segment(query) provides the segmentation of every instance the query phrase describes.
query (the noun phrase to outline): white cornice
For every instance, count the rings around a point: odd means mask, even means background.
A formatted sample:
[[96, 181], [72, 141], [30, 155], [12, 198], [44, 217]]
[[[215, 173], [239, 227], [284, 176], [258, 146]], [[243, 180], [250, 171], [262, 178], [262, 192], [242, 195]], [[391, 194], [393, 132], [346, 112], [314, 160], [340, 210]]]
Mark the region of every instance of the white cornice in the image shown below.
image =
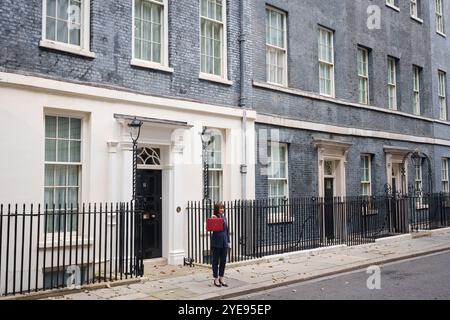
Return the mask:
[[[67, 94], [78, 95], [100, 99], [127, 102], [157, 106], [182, 111], [188, 111], [200, 113], [212, 114], [225, 117], [238, 118], [243, 118], [243, 109], [228, 107], [172, 98], [154, 96], [117, 89], [103, 88], [85, 84], [80, 84], [33, 76], [10, 73], [0, 72], [0, 86], [5, 85], [31, 88], [39, 90], [57, 92]], [[257, 119], [255, 110], [246, 110], [248, 119], [253, 120]]]

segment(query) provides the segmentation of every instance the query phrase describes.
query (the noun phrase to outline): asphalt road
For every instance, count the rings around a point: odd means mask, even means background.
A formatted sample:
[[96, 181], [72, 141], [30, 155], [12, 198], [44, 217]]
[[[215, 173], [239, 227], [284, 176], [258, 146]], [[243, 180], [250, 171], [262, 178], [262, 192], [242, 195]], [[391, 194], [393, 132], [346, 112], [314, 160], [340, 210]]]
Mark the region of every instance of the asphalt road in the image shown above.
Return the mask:
[[[372, 275], [363, 270], [332, 276], [270, 290], [240, 297], [234, 299], [253, 300], [374, 300], [450, 300], [450, 252], [431, 255], [380, 266], [381, 273], [380, 282], [381, 289], [368, 290], [367, 280]], [[376, 285], [376, 281], [370, 281], [371, 285]]]

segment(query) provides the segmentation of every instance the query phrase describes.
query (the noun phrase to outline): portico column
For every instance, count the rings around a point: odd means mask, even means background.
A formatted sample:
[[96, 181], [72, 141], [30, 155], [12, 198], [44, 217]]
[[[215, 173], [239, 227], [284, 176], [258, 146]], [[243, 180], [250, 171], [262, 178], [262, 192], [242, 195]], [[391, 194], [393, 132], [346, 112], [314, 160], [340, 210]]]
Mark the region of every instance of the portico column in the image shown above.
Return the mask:
[[121, 201], [125, 202], [129, 202], [132, 200], [133, 184], [133, 180], [132, 182], [133, 176], [133, 147], [132, 143], [128, 142], [121, 142], [122, 160], [122, 176], [121, 187], [122, 185], [121, 192]]
[[169, 246], [168, 265], [178, 265], [183, 264], [183, 260], [186, 255], [185, 248], [186, 250], [185, 235], [187, 228], [186, 209], [185, 211], [186, 203], [183, 187], [183, 165], [184, 167], [183, 157], [184, 143], [182, 135], [175, 137], [175, 141], [172, 142], [172, 165], [170, 187], [171, 198], [169, 210]]

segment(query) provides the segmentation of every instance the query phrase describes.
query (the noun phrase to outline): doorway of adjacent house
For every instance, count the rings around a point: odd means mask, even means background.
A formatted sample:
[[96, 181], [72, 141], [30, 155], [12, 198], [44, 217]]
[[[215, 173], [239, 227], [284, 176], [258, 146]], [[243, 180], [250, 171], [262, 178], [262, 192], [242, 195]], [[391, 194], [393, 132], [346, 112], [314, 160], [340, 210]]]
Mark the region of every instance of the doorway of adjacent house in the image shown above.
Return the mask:
[[153, 170], [141, 169], [137, 170], [136, 179], [136, 201], [142, 211], [142, 231], [143, 259], [149, 259], [158, 258], [162, 257], [162, 170]]
[[324, 164], [324, 230], [326, 239], [332, 239], [335, 237], [334, 230], [334, 209], [335, 187], [335, 181], [336, 177], [335, 175], [336, 161], [325, 161]]
[[394, 195], [401, 193], [404, 191], [402, 187], [402, 170], [403, 164], [401, 163], [393, 163], [392, 166], [392, 191]]

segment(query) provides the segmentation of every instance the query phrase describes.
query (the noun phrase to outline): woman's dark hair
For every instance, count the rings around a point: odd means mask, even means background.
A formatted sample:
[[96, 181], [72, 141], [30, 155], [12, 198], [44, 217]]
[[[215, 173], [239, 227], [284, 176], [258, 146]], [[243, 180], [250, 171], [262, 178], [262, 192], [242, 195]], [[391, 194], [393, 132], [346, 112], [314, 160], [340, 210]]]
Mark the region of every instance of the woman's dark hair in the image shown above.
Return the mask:
[[217, 216], [220, 214], [219, 211], [222, 208], [224, 208], [224, 204], [221, 202], [219, 202], [215, 204], [214, 207], [214, 215]]

